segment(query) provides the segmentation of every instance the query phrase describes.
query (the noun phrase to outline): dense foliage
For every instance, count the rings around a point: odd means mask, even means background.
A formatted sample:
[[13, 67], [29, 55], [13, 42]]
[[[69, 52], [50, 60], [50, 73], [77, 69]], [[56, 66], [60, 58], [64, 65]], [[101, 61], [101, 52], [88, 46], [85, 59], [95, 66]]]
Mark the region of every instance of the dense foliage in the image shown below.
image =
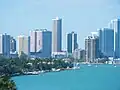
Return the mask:
[[37, 59], [33, 60], [24, 58], [17, 58], [11, 59], [13, 58], [9, 59], [2, 57], [0, 57], [0, 75], [13, 75], [11, 76], [16, 75], [21, 75], [25, 72], [39, 71], [43, 70], [47, 70], [49, 71], [53, 69], [51, 68], [57, 68], [55, 69], [62, 68], [66, 68], [69, 67], [67, 66], [72, 67], [72, 63], [63, 61], [63, 60], [46, 59]]
[[9, 76], [3, 76], [1, 77], [0, 78], [0, 90], [17, 90], [16, 87], [16, 86], [13, 80], [11, 80]]
[[60, 69], [64, 69], [68, 67], [68, 66], [71, 67], [72, 67], [72, 63], [70, 62], [66, 62], [63, 60], [47, 59], [37, 59], [33, 60], [25, 57], [26, 56], [22, 56], [19, 58], [5, 58], [1, 56], [0, 57], [0, 90], [16, 90], [16, 87], [14, 82], [12, 82], [14, 81], [10, 79], [11, 76], [24, 75], [26, 71], [27, 72], [40, 71], [44, 70], [45, 71], [50, 71], [53, 69], [51, 68]]

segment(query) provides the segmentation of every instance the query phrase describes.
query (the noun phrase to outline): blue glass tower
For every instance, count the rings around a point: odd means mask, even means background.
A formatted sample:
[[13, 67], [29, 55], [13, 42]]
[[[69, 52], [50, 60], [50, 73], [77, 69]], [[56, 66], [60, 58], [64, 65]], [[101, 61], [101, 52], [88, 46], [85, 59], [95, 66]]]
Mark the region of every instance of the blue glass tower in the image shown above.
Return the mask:
[[67, 37], [67, 52], [69, 53], [73, 53], [74, 50], [78, 48], [77, 39], [77, 34], [73, 32], [72, 32], [68, 34]]
[[8, 57], [10, 57], [10, 35], [7, 35], [6, 32], [3, 36], [2, 41], [3, 46], [2, 49], [3, 47], [2, 51], [3, 49], [2, 53], [3, 51], [3, 56]]
[[110, 24], [111, 24], [110, 28], [114, 29], [114, 53], [115, 51], [114, 56], [116, 58], [120, 58], [120, 19], [116, 19], [112, 20]]
[[113, 57], [114, 53], [114, 30], [109, 28], [104, 28], [100, 30], [99, 31], [99, 49], [103, 55], [109, 57]]

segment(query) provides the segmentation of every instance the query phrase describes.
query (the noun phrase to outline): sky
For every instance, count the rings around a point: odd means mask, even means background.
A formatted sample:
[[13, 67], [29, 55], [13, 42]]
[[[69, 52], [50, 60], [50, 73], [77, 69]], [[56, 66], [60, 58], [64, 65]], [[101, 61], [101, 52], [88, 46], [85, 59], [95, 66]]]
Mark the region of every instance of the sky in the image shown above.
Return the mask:
[[118, 18], [119, 18], [120, 14], [120, 1], [118, 0], [0, 0], [0, 34], [7, 33], [15, 37], [15, 38], [19, 35], [23, 34], [24, 35], [29, 35], [29, 31], [31, 30], [45, 28], [51, 31], [52, 31], [52, 23], [53, 25], [52, 19], [58, 16], [58, 17], [62, 18], [63, 23], [62, 24], [62, 30], [63, 36], [62, 34], [63, 42], [63, 49], [67, 48], [66, 47], [66, 34], [72, 31], [75, 31], [78, 35], [78, 40], [79, 48], [84, 48], [84, 38], [90, 34], [92, 32], [94, 32], [98, 30], [96, 29], [107, 27], [109, 22], [113, 19]]

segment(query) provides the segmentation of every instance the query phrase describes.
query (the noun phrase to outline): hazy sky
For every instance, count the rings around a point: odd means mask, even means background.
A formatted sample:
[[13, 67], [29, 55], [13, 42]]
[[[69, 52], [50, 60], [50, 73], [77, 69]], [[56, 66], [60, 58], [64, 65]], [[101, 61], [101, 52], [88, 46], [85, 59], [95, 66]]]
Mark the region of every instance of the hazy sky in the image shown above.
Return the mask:
[[120, 15], [120, 4], [119, 0], [0, 0], [0, 33], [4, 33], [6, 32], [11, 35], [15, 37], [18, 35], [22, 34], [29, 35], [29, 30], [31, 30], [37, 28], [47, 28], [48, 30], [52, 30], [52, 19], [56, 17], [57, 16], [62, 18], [63, 20], [63, 48], [66, 48], [66, 34], [72, 31], [74, 31], [78, 33], [78, 42], [81, 48], [84, 48], [84, 38], [92, 32], [96, 31], [99, 28], [106, 27], [111, 20], [111, 19], [118, 18]]

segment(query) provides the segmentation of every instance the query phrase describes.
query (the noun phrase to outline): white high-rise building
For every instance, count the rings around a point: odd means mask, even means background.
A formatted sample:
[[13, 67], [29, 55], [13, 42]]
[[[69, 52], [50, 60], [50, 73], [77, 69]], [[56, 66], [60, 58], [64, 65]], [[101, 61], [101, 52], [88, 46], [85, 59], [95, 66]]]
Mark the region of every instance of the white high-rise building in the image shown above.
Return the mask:
[[94, 35], [92, 35], [85, 38], [85, 56], [86, 62], [94, 62], [98, 57], [99, 59], [99, 40], [98, 36]]
[[61, 52], [62, 50], [62, 19], [61, 19], [57, 17], [54, 19], [53, 20], [53, 24], [52, 37], [52, 50], [53, 54], [55, 52]]
[[30, 46], [29, 48], [30, 44], [30, 37], [28, 36], [27, 36], [22, 35], [18, 36], [18, 54], [20, 57], [21, 53], [23, 53], [27, 55], [29, 55], [29, 50]]
[[38, 28], [37, 30], [31, 31], [30, 32], [30, 46], [31, 44], [30, 49], [31, 54], [35, 56], [35, 57], [48, 58], [51, 56], [51, 49], [52, 45], [51, 47], [52, 41], [52, 35], [51, 31], [47, 31], [47, 29], [41, 29], [39, 30]]

